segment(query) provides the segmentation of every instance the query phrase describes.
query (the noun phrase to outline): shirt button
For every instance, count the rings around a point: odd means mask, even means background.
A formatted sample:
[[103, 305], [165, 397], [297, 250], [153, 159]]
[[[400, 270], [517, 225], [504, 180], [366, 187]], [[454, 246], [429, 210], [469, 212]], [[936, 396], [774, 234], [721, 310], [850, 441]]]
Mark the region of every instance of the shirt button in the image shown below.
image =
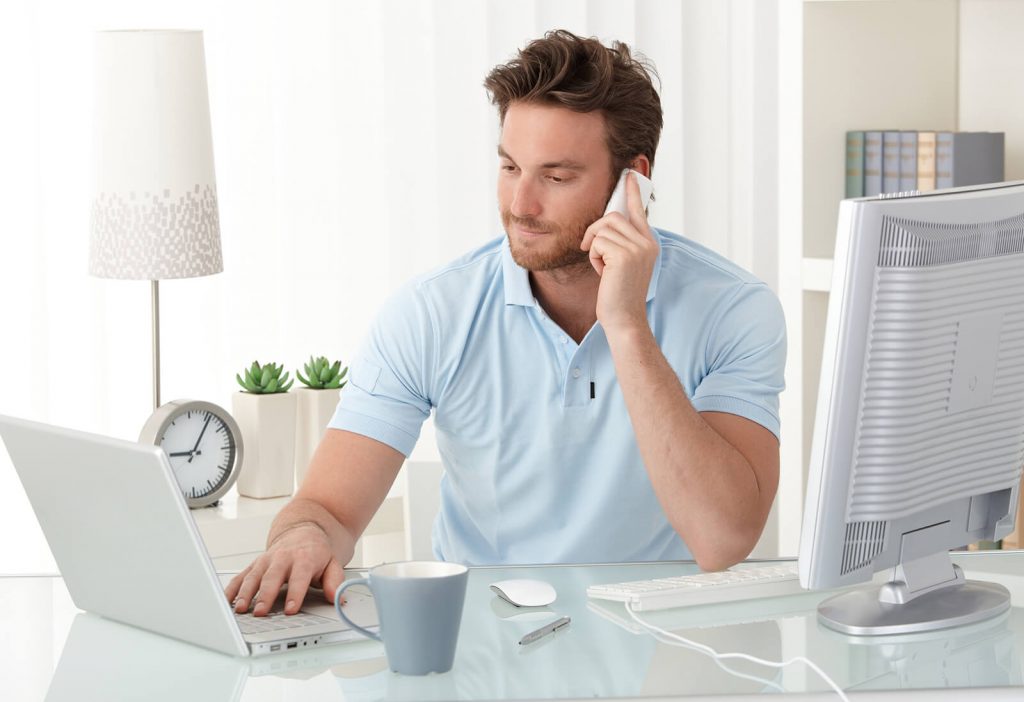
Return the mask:
[[562, 344], [566, 344], [568, 342], [568, 338], [564, 336], [563, 335], [560, 339], [560, 340]]
[[582, 374], [581, 370], [578, 367], [573, 369], [572, 374], [573, 378], [579, 378]]

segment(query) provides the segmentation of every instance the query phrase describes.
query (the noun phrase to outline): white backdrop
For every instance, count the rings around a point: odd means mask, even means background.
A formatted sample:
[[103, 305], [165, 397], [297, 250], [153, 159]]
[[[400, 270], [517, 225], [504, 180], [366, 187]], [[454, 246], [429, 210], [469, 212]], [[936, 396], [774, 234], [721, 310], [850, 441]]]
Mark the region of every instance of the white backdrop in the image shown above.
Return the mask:
[[[464, 0], [353, 2], [261, 0], [254, 1], [6, 0], [0, 7], [0, 194], [0, 412], [133, 439], [151, 410], [148, 282], [92, 279], [86, 273], [91, 169], [93, 32], [102, 28], [178, 27], [204, 30], [226, 272], [211, 278], [162, 282], [162, 399], [200, 398], [229, 407], [235, 372], [253, 360], [284, 362], [291, 371], [312, 354], [349, 359], [383, 298], [416, 273], [432, 268], [501, 233], [495, 199], [497, 116], [480, 84], [488, 70], [544, 31], [557, 28], [626, 42], [652, 59], [660, 72], [665, 126], [653, 176], [658, 199], [651, 209], [651, 221], [715, 248], [775, 286], [777, 282], [777, 0], [538, 0], [527, 2]], [[5, 452], [0, 455], [0, 573], [53, 571], [54, 565]], [[437, 455], [428, 426], [416, 457]]]

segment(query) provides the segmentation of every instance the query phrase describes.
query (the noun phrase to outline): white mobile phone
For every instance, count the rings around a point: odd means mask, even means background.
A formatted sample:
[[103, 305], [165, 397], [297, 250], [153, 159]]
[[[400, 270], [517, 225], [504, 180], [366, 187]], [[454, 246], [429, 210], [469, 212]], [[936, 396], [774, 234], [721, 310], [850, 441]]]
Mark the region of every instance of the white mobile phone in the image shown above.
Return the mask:
[[642, 207], [646, 209], [653, 191], [653, 184], [648, 178], [638, 172], [627, 168], [623, 170], [616, 186], [610, 198], [604, 214], [614, 211], [621, 213], [628, 218], [626, 191], [626, 178], [628, 173], [632, 172], [636, 174], [640, 190]]

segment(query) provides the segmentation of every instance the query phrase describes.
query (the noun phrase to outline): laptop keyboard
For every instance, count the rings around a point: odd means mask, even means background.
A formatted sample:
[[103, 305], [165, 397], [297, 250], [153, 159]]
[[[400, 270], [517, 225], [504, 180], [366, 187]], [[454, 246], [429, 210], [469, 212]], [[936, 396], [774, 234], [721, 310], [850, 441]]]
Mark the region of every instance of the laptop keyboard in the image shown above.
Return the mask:
[[256, 617], [250, 613], [235, 613], [236, 620], [240, 629], [243, 634], [254, 634], [292, 629], [313, 625], [330, 624], [332, 620], [315, 614], [301, 613], [293, 615], [286, 615], [282, 612], [274, 612], [262, 617]]

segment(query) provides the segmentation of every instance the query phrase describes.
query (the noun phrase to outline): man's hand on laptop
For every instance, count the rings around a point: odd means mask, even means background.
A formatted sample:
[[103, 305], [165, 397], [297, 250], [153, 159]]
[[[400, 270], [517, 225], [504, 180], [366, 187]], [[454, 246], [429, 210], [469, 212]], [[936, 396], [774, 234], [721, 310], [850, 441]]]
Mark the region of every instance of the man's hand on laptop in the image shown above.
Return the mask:
[[294, 614], [299, 611], [310, 586], [322, 588], [325, 598], [332, 603], [335, 591], [344, 581], [344, 568], [333, 555], [327, 535], [316, 522], [301, 522], [282, 531], [265, 552], [231, 580], [225, 588], [225, 592], [238, 614], [252, 609], [254, 616], [264, 616], [271, 611], [283, 585], [287, 583], [284, 614]]

